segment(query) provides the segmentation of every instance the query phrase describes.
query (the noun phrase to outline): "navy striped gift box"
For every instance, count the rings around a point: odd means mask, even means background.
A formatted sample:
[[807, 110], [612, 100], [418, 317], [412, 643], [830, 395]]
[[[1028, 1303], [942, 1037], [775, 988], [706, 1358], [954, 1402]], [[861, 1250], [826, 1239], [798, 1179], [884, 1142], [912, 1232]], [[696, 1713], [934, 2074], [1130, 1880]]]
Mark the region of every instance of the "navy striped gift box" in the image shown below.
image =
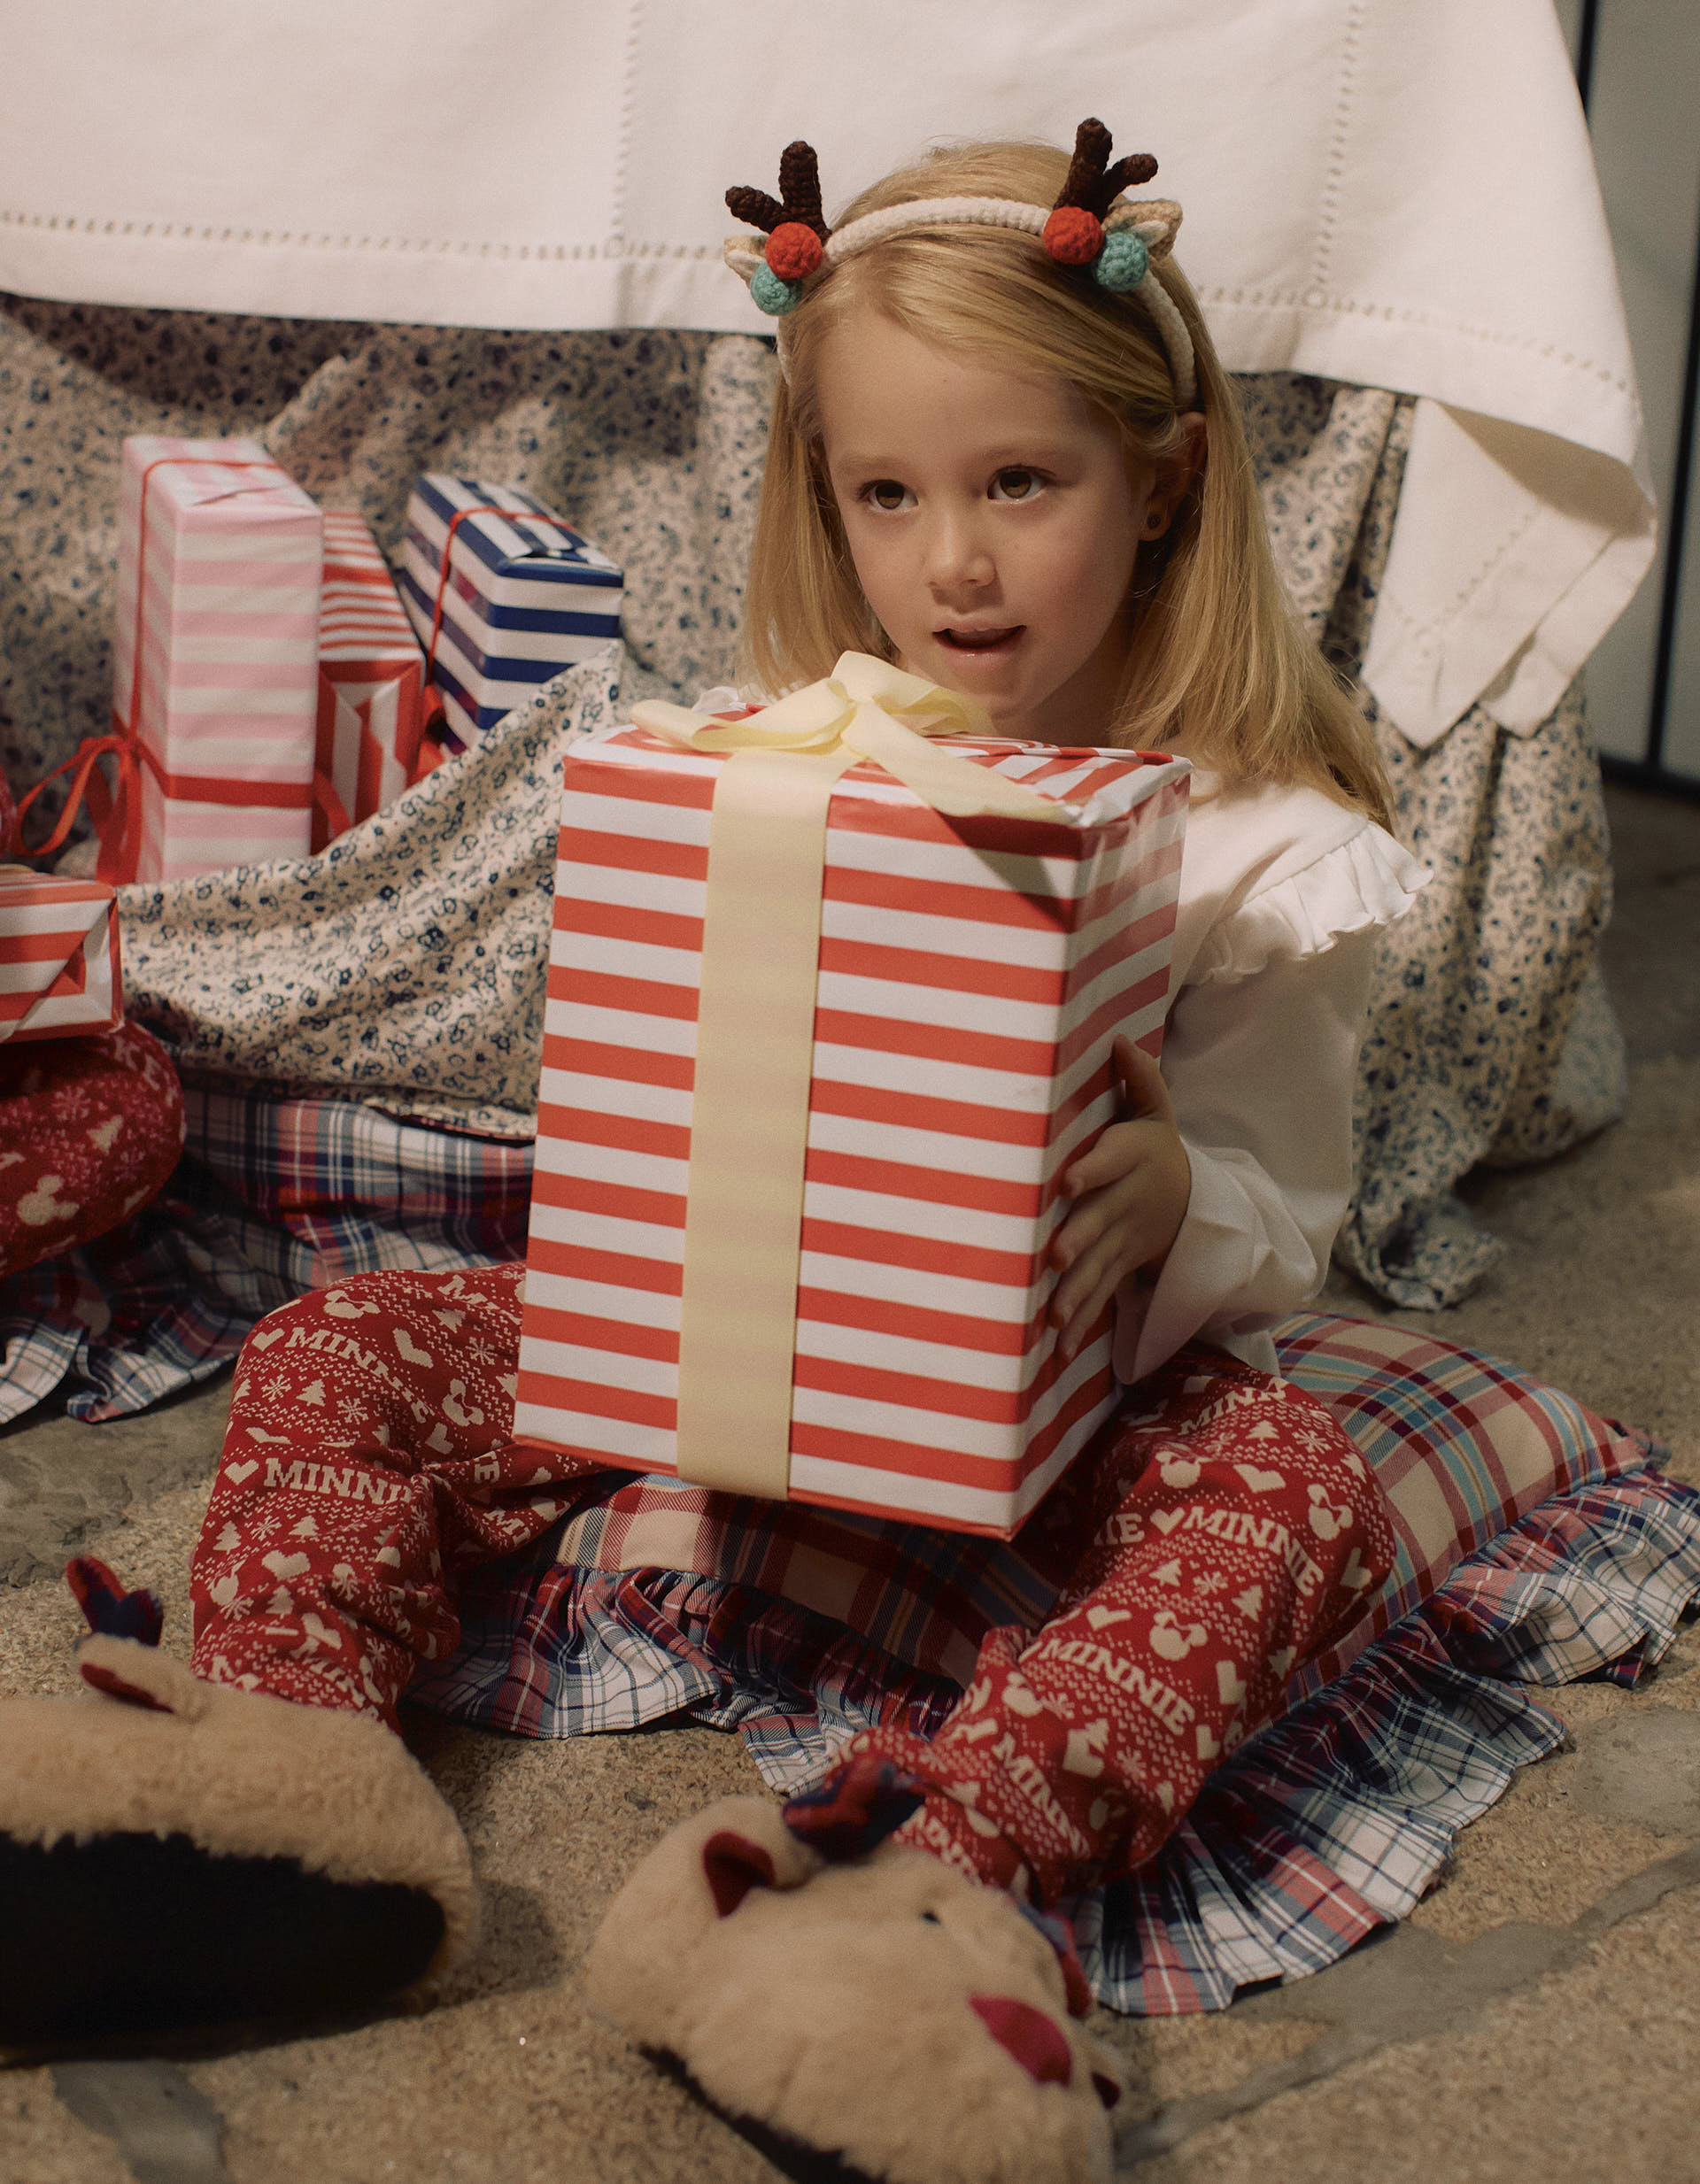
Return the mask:
[[461, 741], [469, 743], [530, 697], [537, 687], [620, 636], [623, 573], [604, 552], [535, 497], [520, 489], [427, 472], [417, 476], [409, 501], [399, 590], [430, 662], [429, 679], [443, 698], [449, 727]]

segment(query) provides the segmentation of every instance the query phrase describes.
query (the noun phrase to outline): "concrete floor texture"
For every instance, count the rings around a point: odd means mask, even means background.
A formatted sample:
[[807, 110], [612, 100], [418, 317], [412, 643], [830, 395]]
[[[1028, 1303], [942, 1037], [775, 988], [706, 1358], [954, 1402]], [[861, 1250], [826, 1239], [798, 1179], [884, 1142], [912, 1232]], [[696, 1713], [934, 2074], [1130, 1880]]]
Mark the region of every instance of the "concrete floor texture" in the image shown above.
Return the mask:
[[[1318, 2184], [1700, 2184], [1700, 1624], [1688, 1624], [1662, 1667], [1633, 1694], [1597, 1681], [1549, 1694], [1571, 1738], [1461, 1838], [1451, 1866], [1411, 1918], [1325, 1973], [1201, 2019], [1097, 2022], [1128, 2060], [1117, 2164], [1143, 2184], [1264, 2184], [1271, 2173]], [[0, 2072], [0, 2184], [753, 2184], [787, 2172], [589, 2011], [578, 1963], [611, 1893], [649, 1843], [715, 1794], [760, 1787], [735, 1738], [694, 1728], [539, 1746], [435, 1724], [420, 1748], [472, 1840], [488, 1906], [489, 1944], [441, 2007], [266, 2041]], [[1619, 904], [1605, 956], [1633, 1065], [1625, 1119], [1557, 1162], [1470, 1180], [1464, 1194], [1507, 1249], [1476, 1296], [1444, 1315], [1391, 1315], [1507, 1357], [1669, 1444], [1679, 1477], [1700, 1479], [1700, 806], [1612, 790]], [[167, 1602], [167, 1642], [187, 1642], [186, 1563], [222, 1432], [228, 1378], [158, 1413], [93, 1428], [38, 1413], [0, 1436], [0, 1690], [72, 1690], [78, 1617], [58, 1571], [85, 1541]], [[1375, 1303], [1343, 1280], [1329, 1293], [1335, 1308], [1367, 1316]]]

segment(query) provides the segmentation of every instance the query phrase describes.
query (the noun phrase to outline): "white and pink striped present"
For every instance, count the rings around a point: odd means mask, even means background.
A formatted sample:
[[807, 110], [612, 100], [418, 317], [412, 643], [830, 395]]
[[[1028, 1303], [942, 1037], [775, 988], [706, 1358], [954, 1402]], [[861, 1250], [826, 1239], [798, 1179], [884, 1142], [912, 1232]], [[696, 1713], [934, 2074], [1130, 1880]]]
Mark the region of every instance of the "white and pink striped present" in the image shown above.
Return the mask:
[[233, 864], [307, 854], [311, 828], [322, 537], [320, 509], [256, 442], [131, 436], [123, 441], [114, 644], [114, 730], [122, 769], [113, 826], [121, 842], [116, 877], [166, 881], [191, 877]]
[[387, 563], [362, 517], [352, 512], [324, 512], [324, 565], [320, 613], [319, 683], [312, 848], [316, 853], [350, 825], [383, 809], [409, 784], [419, 753], [423, 713], [423, 658]]
[[81, 1036], [115, 1028], [123, 1018], [119, 930], [112, 888], [97, 882], [53, 878], [16, 868], [0, 871], [0, 1043]]
[[[1160, 1044], [1186, 814], [1186, 765], [1137, 754], [950, 737], [949, 751], [1067, 804], [1066, 823], [942, 816], [876, 764], [855, 764], [831, 789], [818, 889], [818, 951], [798, 1092], [801, 1221], [780, 1360], [790, 1383], [785, 1476], [753, 1487], [736, 1450], [682, 1449], [681, 1312], [694, 1208], [693, 1092], [709, 1028], [699, 1021], [714, 800], [725, 761], [633, 726], [583, 738], [567, 752], [515, 1430], [522, 1439], [649, 1471], [1001, 1536], [1010, 1535], [1113, 1405], [1108, 1324], [1066, 1364], [1047, 1317], [1049, 1241], [1066, 1209], [1058, 1178], [1115, 1113], [1109, 1046], [1125, 1030], [1154, 1053]], [[734, 1247], [721, 1302], [736, 1315], [762, 1271]], [[760, 1151], [733, 1184], [755, 1205], [770, 1184]]]

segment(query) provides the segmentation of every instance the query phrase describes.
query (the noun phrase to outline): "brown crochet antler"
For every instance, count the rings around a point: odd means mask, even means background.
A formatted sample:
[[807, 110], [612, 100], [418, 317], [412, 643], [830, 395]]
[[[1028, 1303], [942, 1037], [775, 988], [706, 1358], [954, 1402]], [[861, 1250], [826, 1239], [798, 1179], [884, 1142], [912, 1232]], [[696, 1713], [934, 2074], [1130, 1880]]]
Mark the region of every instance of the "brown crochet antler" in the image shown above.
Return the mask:
[[1157, 173], [1157, 160], [1148, 153], [1128, 155], [1108, 166], [1112, 141], [1110, 131], [1096, 117], [1082, 120], [1077, 131], [1076, 145], [1063, 188], [1055, 201], [1056, 207], [1081, 206], [1102, 220], [1117, 196], [1128, 187], [1146, 182]]
[[779, 165], [780, 200], [759, 189], [739, 186], [727, 189], [724, 199], [733, 216], [769, 234], [783, 224], [797, 222], [812, 230], [824, 243], [831, 233], [823, 220], [816, 151], [805, 141], [796, 140], [784, 150]]

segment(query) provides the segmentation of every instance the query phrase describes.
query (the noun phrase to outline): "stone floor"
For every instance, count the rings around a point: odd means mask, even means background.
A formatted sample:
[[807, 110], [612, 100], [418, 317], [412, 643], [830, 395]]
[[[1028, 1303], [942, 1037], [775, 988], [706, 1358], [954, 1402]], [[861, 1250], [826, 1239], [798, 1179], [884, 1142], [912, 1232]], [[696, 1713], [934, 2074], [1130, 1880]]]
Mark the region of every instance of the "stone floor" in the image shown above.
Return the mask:
[[[1119, 2165], [1145, 2184], [1263, 2184], [1272, 2169], [1324, 2184], [1700, 2184], [1700, 1625], [1690, 1625], [1658, 1675], [1633, 1695], [1597, 1683], [1552, 1694], [1572, 1739], [1464, 1835], [1448, 1874], [1408, 1922], [1325, 1974], [1209, 2018], [1108, 2025], [1130, 2068]], [[759, 2184], [773, 2163], [587, 2011], [574, 1969], [610, 1892], [646, 1843], [715, 1793], [757, 1785], [736, 1740], [696, 1729], [539, 1747], [442, 1726], [422, 1755], [474, 1841], [491, 1916], [488, 1949], [442, 2009], [259, 2044], [0, 2072], [0, 2180], [12, 2184]], [[1670, 1442], [1680, 1475], [1700, 1479], [1700, 807], [1612, 791], [1619, 902], [1606, 961], [1634, 1068], [1626, 1121], [1557, 1163], [1473, 1179], [1466, 1192], [1507, 1252], [1476, 1298], [1424, 1325], [1506, 1355]], [[159, 1588], [179, 1638], [186, 1627], [183, 1569], [228, 1401], [222, 1383], [143, 1418], [93, 1428], [37, 1415], [0, 1435], [0, 1690], [68, 1689], [76, 1616], [57, 1578], [67, 1551], [97, 1536], [129, 1580]], [[1340, 1285], [1340, 1308], [1372, 1311], [1361, 1292]]]

